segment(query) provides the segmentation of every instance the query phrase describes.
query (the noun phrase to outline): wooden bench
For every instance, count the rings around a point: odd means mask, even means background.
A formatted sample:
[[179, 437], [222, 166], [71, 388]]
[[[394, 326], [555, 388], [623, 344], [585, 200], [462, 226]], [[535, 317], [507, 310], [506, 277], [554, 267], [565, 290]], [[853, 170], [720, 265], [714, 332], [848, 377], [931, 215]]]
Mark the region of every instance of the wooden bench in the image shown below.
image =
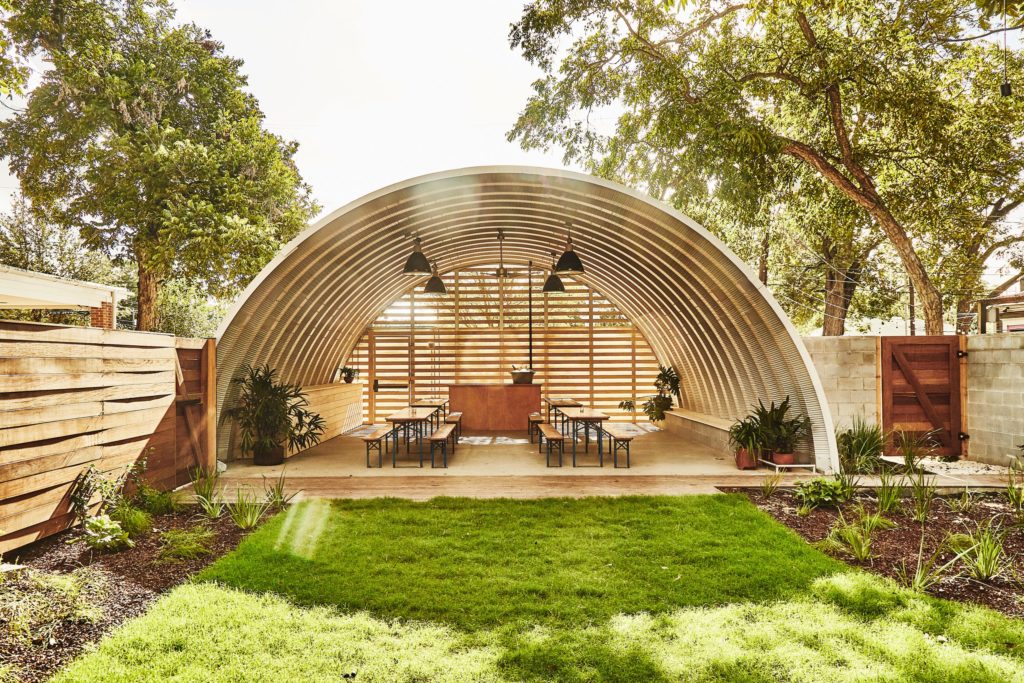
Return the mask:
[[443, 465], [441, 466], [447, 469], [447, 450], [448, 440], [452, 439], [453, 442], [452, 449], [453, 454], [455, 449], [455, 442], [454, 433], [457, 425], [453, 423], [446, 423], [437, 428], [429, 437], [431, 453], [431, 466], [436, 468], [435, 459], [435, 454], [437, 450], [441, 451]]
[[531, 444], [533, 441], [535, 432], [539, 435], [539, 425], [545, 422], [544, 418], [539, 412], [533, 412], [528, 417], [528, 436]]
[[626, 460], [625, 468], [630, 468], [630, 445], [635, 435], [613, 425], [606, 425], [603, 430], [609, 441], [609, 449], [613, 455], [613, 459], [614, 467], [619, 468], [618, 461], [618, 456], [621, 451], [624, 451]]
[[461, 436], [462, 426], [461, 427], [462, 412], [452, 412], [445, 417], [444, 422], [447, 424], [451, 424], [455, 425], [455, 432], [453, 438], [453, 446]]
[[366, 447], [366, 458], [367, 468], [371, 467], [370, 461], [371, 451], [376, 451], [378, 455], [378, 468], [382, 468], [382, 460], [383, 446], [388, 442], [391, 435], [394, 430], [390, 427], [381, 427], [370, 434], [362, 437]]
[[560, 431], [550, 424], [541, 422], [538, 426], [538, 439], [539, 451], [545, 438], [547, 442], [547, 450], [546, 463], [548, 467], [553, 467], [551, 461], [553, 446], [557, 446], [558, 458], [558, 467], [562, 466], [564, 447], [564, 436]]

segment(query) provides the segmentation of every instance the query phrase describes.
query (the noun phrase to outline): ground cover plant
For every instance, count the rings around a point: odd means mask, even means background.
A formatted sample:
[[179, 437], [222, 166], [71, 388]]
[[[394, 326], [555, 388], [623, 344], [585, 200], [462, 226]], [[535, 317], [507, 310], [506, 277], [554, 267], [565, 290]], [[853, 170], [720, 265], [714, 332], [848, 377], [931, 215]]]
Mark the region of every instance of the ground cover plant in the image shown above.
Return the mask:
[[394, 500], [302, 502], [273, 517], [231, 553], [161, 599], [146, 615], [129, 623], [62, 672], [56, 681], [279, 680], [335, 681], [354, 672], [358, 681], [850, 681], [855, 680], [1024, 681], [1024, 624], [984, 608], [936, 599], [851, 568], [811, 547], [740, 496], [715, 496], [531, 500], [527, 501], [439, 499], [424, 503]]

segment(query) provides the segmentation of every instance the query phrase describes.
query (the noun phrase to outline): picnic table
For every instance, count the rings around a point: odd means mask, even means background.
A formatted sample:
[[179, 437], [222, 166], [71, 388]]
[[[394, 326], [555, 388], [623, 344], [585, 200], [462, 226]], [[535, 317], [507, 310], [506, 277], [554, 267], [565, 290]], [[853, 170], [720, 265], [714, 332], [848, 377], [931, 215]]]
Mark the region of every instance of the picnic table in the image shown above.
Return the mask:
[[598, 448], [599, 463], [597, 467], [603, 467], [603, 431], [602, 422], [609, 420], [609, 415], [600, 411], [580, 405], [578, 408], [563, 407], [557, 410], [571, 424], [569, 435], [572, 441], [572, 448], [573, 466], [576, 467], [576, 437], [579, 426], [583, 427], [585, 439], [585, 452], [589, 451], [589, 432], [592, 425], [595, 429]]
[[436, 396], [430, 397], [422, 397], [413, 402], [410, 407], [417, 408], [431, 408], [439, 414], [437, 421], [438, 427], [447, 415], [447, 408], [449, 401], [448, 397]]
[[562, 408], [577, 408], [582, 407], [583, 404], [575, 399], [567, 397], [559, 398], [554, 398], [546, 397], [542, 399], [547, 405], [547, 420], [550, 424], [552, 410], [557, 411]]
[[[401, 430], [407, 447], [407, 453], [411, 451], [410, 434], [414, 433], [419, 443], [420, 468], [422, 467], [424, 442], [423, 426], [430, 422], [437, 409], [430, 407], [415, 407], [411, 406], [390, 415], [385, 418], [387, 422], [393, 424], [396, 430]], [[395, 466], [398, 447], [398, 439], [397, 432], [392, 452], [393, 466]]]

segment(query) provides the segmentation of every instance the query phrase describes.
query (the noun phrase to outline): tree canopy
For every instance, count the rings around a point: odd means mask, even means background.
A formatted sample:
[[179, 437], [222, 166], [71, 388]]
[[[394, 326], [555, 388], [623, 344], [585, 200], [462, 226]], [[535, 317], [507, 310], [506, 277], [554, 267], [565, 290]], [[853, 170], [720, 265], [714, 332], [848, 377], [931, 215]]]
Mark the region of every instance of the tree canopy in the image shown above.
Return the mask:
[[138, 329], [156, 329], [160, 285], [169, 279], [184, 278], [217, 296], [229, 295], [245, 285], [287, 240], [296, 234], [317, 210], [293, 160], [298, 146], [267, 131], [257, 99], [247, 91], [241, 61], [225, 55], [223, 45], [196, 24], [175, 24], [173, 10], [167, 0], [103, 0], [96, 2], [65, 2], [61, 0], [12, 0], [3, 24], [20, 60], [38, 59], [46, 64], [22, 111], [0, 124], [0, 154], [6, 157], [33, 209], [52, 224], [78, 228], [87, 243], [119, 259], [134, 260], [138, 270]]
[[[818, 237], [821, 255], [842, 284], [849, 277], [842, 272], [876, 248], [877, 233], [905, 271], [921, 301], [928, 334], [942, 334], [944, 309], [975, 290], [986, 258], [1022, 239], [1004, 219], [1022, 200], [1024, 109], [1021, 97], [999, 97], [1004, 57], [992, 41], [963, 39], [992, 25], [987, 11], [962, 0], [841, 0], [657, 2], [653, 0], [534, 0], [511, 30], [510, 44], [545, 72], [509, 135], [527, 148], [561, 146], [568, 160], [584, 162], [593, 172], [634, 184], [684, 207], [709, 194], [731, 206], [752, 205], [751, 194], [760, 192], [783, 198], [786, 211], [773, 211], [771, 221], [805, 222]], [[1012, 80], [1023, 81], [1024, 59], [1012, 50], [1006, 64]], [[829, 264], [827, 255], [843, 244], [849, 263]], [[798, 185], [778, 186], [779, 175], [799, 178]], [[822, 198], [821, 208], [808, 206], [809, 197]]]

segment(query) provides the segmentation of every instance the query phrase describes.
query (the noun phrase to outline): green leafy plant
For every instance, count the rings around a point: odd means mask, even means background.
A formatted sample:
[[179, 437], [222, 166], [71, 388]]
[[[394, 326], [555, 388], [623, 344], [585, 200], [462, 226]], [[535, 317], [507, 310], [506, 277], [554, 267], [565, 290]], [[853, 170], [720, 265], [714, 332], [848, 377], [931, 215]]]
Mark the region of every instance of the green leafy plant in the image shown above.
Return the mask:
[[642, 412], [653, 422], [661, 421], [665, 419], [665, 413], [672, 408], [673, 404], [670, 396], [652, 395], [642, 405]]
[[781, 473], [777, 472], [773, 474], [765, 476], [761, 484], [761, 492], [765, 499], [771, 498], [779, 487], [782, 477]]
[[797, 507], [796, 513], [800, 517], [807, 517], [812, 513], [815, 508], [809, 504], [803, 503]]
[[973, 510], [976, 504], [975, 498], [969, 488], [965, 487], [960, 496], [947, 498], [943, 499], [945, 503], [951, 511], [961, 514], [968, 514]]
[[794, 495], [801, 504], [813, 509], [819, 507], [837, 507], [846, 500], [846, 492], [842, 483], [834, 479], [818, 478], [813, 480], [800, 483], [796, 488]]
[[840, 471], [834, 475], [834, 479], [838, 484], [838, 489], [841, 503], [849, 502], [854, 499], [860, 481], [856, 474], [848, 472]]
[[984, 523], [979, 523], [976, 528], [969, 536], [970, 545], [961, 552], [964, 568], [970, 577], [980, 581], [989, 581], [1002, 575], [1009, 570], [1009, 559], [1005, 549], [1005, 539], [1008, 532], [1001, 529], [990, 519]]
[[84, 525], [84, 539], [87, 546], [92, 550], [105, 551], [114, 551], [126, 548], [132, 547], [134, 544], [120, 524], [104, 514], [86, 518]]
[[[123, 501], [125, 484], [129, 481], [138, 482], [147, 466], [148, 458], [144, 456], [132, 464], [120, 470], [118, 474], [111, 477], [104, 475], [92, 463], [80, 473], [73, 484], [70, 494], [71, 510], [79, 521], [84, 521], [94, 501], [99, 503], [98, 511], [102, 513], [117, 508]], [[147, 453], [152, 451], [151, 447]]]
[[936, 487], [934, 483], [934, 479], [928, 478], [923, 472], [916, 475], [910, 476], [910, 495], [912, 506], [912, 511], [911, 515], [914, 520], [923, 524], [927, 518], [931, 505], [936, 495]]
[[359, 374], [359, 369], [346, 366], [342, 366], [338, 371], [340, 375], [346, 383], [352, 383]]
[[793, 453], [799, 440], [810, 433], [810, 419], [805, 415], [801, 414], [791, 417], [787, 417], [791, 406], [791, 400], [788, 395], [781, 403], [771, 402], [770, 406], [765, 407], [762, 401], [758, 400], [758, 405], [752, 409], [751, 414], [755, 419], [760, 429], [762, 448], [776, 453], [785, 454]]
[[130, 538], [134, 538], [152, 530], [152, 516], [147, 512], [131, 504], [126, 501], [122, 501], [122, 503], [109, 512], [109, 516], [113, 521], [117, 522], [120, 526]]
[[134, 502], [138, 507], [152, 515], [161, 515], [170, 514], [178, 511], [180, 506], [172, 491], [161, 491], [143, 481], [138, 486], [134, 498]]
[[917, 472], [920, 468], [920, 463], [922, 459], [934, 453], [938, 430], [932, 430], [922, 433], [910, 432], [901, 430], [894, 433], [895, 445], [901, 456], [907, 473]]
[[895, 512], [899, 509], [902, 494], [903, 480], [901, 476], [898, 480], [894, 475], [887, 472], [882, 472], [879, 476], [879, 484], [875, 489], [877, 507], [879, 514], [886, 515]]
[[618, 408], [624, 412], [632, 413], [635, 412], [635, 406], [636, 408], [635, 400], [631, 399], [624, 399], [618, 403]]
[[159, 559], [167, 561], [176, 561], [184, 559], [193, 559], [204, 555], [208, 555], [211, 551], [210, 547], [215, 536], [215, 531], [203, 526], [197, 526], [189, 529], [174, 529], [166, 531], [161, 534], [161, 548], [159, 552]]
[[760, 425], [756, 416], [750, 415], [742, 419], [738, 420], [731, 425], [729, 431], [729, 438], [730, 446], [735, 450], [745, 449], [749, 453], [757, 457], [761, 449], [762, 443], [762, 434]]
[[1024, 519], [1024, 480], [1011, 469], [1008, 475], [1008, 479], [1005, 494], [1008, 502], [1014, 514], [1020, 519]]
[[209, 468], [205, 468], [201, 466], [197, 466], [189, 470], [190, 478], [192, 482], [193, 491], [197, 498], [201, 498], [212, 499], [216, 490], [219, 480], [220, 473], [216, 466]]
[[860, 417], [855, 417], [850, 428], [837, 432], [837, 443], [842, 470], [863, 474], [876, 472], [879, 468], [886, 439], [882, 428], [876, 424], [870, 424]]
[[242, 530], [247, 530], [255, 528], [270, 508], [270, 504], [264, 500], [260, 500], [251, 490], [239, 488], [236, 492], [236, 500], [226, 504], [227, 511], [233, 522]]
[[290, 502], [294, 497], [296, 493], [286, 495], [285, 490], [286, 485], [285, 476], [283, 469], [277, 479], [272, 482], [268, 483], [267, 478], [263, 477], [266, 502], [272, 507], [278, 509], [282, 508]]
[[241, 374], [230, 381], [240, 391], [234, 407], [224, 412], [226, 418], [235, 420], [238, 425], [242, 450], [253, 455], [256, 462], [273, 461], [273, 452], [286, 446], [294, 450], [304, 449], [319, 443], [320, 435], [325, 431], [325, 421], [319, 414], [308, 410], [308, 401], [300, 386], [276, 381], [276, 371], [265, 365], [254, 367], [246, 364], [241, 367]]
[[906, 587], [917, 592], [923, 593], [944, 577], [949, 570], [960, 558], [962, 554], [958, 553], [955, 557], [944, 563], [940, 563], [940, 558], [946, 546], [941, 545], [929, 556], [925, 558], [924, 549], [925, 536], [923, 526], [916, 563], [913, 567], [908, 567], [906, 560], [902, 560], [894, 568], [897, 581]]
[[206, 498], [198, 495], [196, 499], [204, 515], [210, 519], [217, 519], [223, 514], [225, 507], [225, 503], [222, 497], [218, 494], [214, 493], [211, 498]]
[[841, 515], [837, 521], [830, 530], [829, 535], [826, 540], [826, 546], [839, 550], [849, 555], [858, 562], [868, 562], [872, 557], [872, 542], [871, 533], [862, 523], [849, 523]]
[[895, 528], [896, 523], [886, 518], [879, 512], [870, 513], [864, 508], [863, 504], [857, 504], [854, 509], [859, 524], [863, 527], [866, 532], [870, 534], [878, 530], [883, 530]]
[[660, 396], [675, 397], [676, 401], [681, 402], [681, 394], [680, 377], [674, 366], [663, 366], [659, 364], [659, 372], [655, 379], [654, 384]]

